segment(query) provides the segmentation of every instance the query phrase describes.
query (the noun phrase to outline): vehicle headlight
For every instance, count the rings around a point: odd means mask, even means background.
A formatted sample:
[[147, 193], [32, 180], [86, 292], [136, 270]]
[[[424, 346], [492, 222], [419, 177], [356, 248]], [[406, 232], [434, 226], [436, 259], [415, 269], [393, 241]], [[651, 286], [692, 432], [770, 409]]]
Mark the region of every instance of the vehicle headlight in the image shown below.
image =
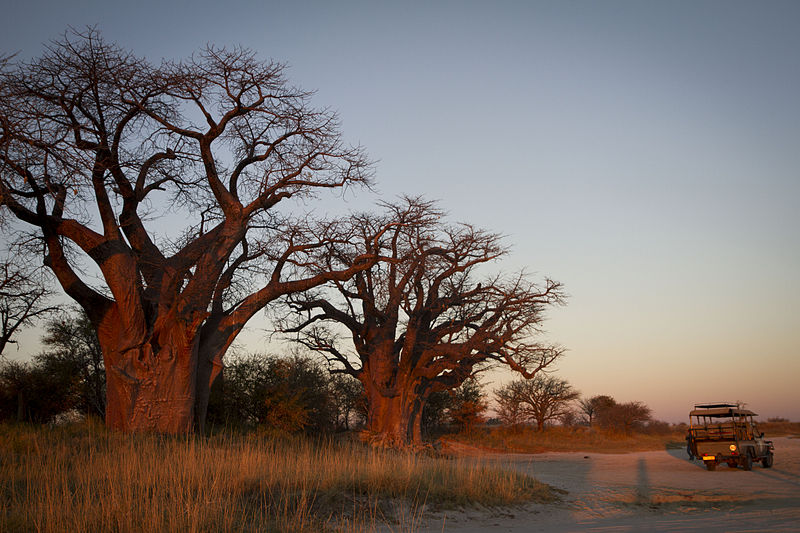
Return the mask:
[[735, 444], [731, 444], [729, 447], [731, 451], [736, 451], [737, 448]]

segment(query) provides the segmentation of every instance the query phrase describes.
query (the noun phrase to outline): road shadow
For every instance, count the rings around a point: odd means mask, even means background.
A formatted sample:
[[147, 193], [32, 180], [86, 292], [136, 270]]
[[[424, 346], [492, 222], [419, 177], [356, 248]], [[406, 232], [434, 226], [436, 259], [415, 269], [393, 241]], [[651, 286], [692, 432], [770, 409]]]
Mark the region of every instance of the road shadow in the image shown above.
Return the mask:
[[756, 474], [767, 478], [773, 481], [780, 482], [795, 486], [800, 487], [800, 477], [796, 474], [774, 467], [768, 468], [764, 468], [760, 466], [754, 466], [752, 472]]
[[650, 481], [647, 469], [647, 465], [644, 458], [639, 458], [637, 466], [636, 497], [636, 503], [641, 504], [651, 504], [652, 490], [650, 485]]
[[693, 460], [689, 459], [688, 455], [685, 448], [665, 447], [665, 451], [673, 458], [682, 462], [690, 464], [696, 468], [705, 469], [705, 467], [702, 460], [696, 459]]

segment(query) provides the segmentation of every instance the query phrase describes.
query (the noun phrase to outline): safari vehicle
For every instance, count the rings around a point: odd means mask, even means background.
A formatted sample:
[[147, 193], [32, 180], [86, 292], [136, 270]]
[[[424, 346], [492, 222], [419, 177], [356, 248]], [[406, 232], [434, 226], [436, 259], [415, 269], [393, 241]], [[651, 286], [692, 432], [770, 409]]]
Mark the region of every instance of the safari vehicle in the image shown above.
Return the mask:
[[697, 404], [690, 413], [689, 448], [691, 453], [702, 460], [709, 471], [714, 471], [719, 463], [727, 463], [732, 469], [740, 465], [746, 470], [751, 470], [753, 461], [760, 461], [765, 469], [773, 465], [773, 443], [764, 439], [763, 432], [759, 433], [753, 418], [757, 414], [736, 405], [720, 403], [721, 404]]

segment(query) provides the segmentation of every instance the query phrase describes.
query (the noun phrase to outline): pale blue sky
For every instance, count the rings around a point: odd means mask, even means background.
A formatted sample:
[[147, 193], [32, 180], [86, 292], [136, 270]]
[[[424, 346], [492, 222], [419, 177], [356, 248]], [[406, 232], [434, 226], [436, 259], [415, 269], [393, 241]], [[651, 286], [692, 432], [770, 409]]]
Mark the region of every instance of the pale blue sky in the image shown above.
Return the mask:
[[[642, 400], [662, 419], [682, 421], [693, 402], [740, 399], [765, 416], [800, 417], [800, 2], [755, 2], [300, 2], [42, 2], [30, 0], [4, 6], [0, 29], [0, 51], [31, 58], [41, 53], [43, 43], [71, 26], [97, 25], [106, 38], [152, 60], [184, 57], [205, 44], [242, 45], [290, 65], [290, 81], [317, 92], [314, 102], [339, 110], [347, 138], [363, 144], [377, 163], [378, 193], [386, 199], [405, 192], [439, 199], [453, 217], [506, 234], [515, 251], [506, 265], [562, 280], [571, 296], [568, 306], [551, 313], [550, 338], [571, 350], [558, 371], [585, 394], [609, 394], [621, 401]], [[373, 194], [348, 195], [347, 208], [361, 208], [374, 202]], [[253, 330], [245, 339], [255, 350], [262, 334]], [[327, 200], [319, 210], [339, 210], [342, 202]]]

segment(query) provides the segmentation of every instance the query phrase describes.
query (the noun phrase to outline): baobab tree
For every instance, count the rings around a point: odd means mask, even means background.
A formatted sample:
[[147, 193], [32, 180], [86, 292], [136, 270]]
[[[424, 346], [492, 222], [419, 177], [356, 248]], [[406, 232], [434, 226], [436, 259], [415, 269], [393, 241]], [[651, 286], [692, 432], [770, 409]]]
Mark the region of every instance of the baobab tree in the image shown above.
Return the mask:
[[307, 198], [317, 191], [370, 182], [370, 166], [362, 149], [344, 144], [335, 113], [310, 107], [310, 94], [288, 85], [282, 64], [259, 61], [250, 50], [209, 47], [187, 59], [155, 66], [105, 41], [91, 28], [49, 44], [41, 58], [29, 62], [7, 61], [0, 76], [0, 205], [39, 235], [47, 264], [66, 293], [84, 309], [97, 331], [107, 374], [107, 424], [122, 431], [191, 432], [194, 418], [202, 429], [209, 388], [222, 367], [222, 356], [245, 324], [259, 310], [280, 295], [349, 276], [369, 262], [362, 258], [338, 270], [302, 276], [302, 264], [335, 236], [335, 226], [299, 222], [280, 209], [291, 198]]
[[477, 371], [494, 363], [503, 364], [529, 378], [561, 356], [563, 350], [537, 341], [546, 308], [564, 301], [561, 284], [548, 279], [540, 287], [525, 276], [480, 276], [479, 268], [494, 263], [508, 253], [499, 236], [464, 224], [447, 224], [441, 220], [443, 214], [430, 202], [417, 198], [404, 198], [396, 202], [383, 204], [384, 213], [353, 216], [352, 224], [362, 232], [357, 245], [346, 243], [330, 248], [334, 251], [320, 267], [323, 271], [340, 268], [362, 255], [377, 256], [381, 260], [349, 279], [334, 281], [335, 289], [295, 293], [287, 299], [292, 310], [282, 330], [296, 335], [295, 340], [326, 355], [334, 371], [349, 374], [362, 381], [368, 404], [367, 428], [376, 438], [392, 446], [421, 441], [421, 413], [431, 393], [456, 388]]

